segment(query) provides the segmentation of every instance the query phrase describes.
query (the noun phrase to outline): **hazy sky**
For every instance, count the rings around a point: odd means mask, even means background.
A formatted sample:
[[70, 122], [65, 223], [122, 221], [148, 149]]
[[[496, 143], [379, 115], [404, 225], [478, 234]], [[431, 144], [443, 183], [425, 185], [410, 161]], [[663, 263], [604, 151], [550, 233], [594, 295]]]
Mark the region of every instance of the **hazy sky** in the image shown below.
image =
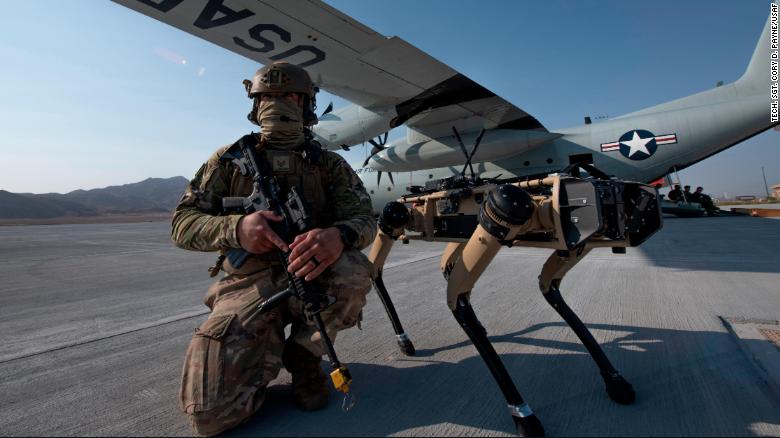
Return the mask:
[[[5, 1], [0, 16], [0, 189], [16, 192], [62, 192], [136, 182], [149, 177], [192, 176], [202, 162], [219, 146], [229, 143], [256, 127], [245, 120], [250, 104], [240, 83], [259, 67], [256, 63], [116, 4], [102, 0]], [[733, 82], [744, 71], [769, 12], [769, 1], [598, 2], [594, 1], [402, 1], [332, 0], [330, 4], [381, 33], [401, 37], [537, 117], [550, 131], [581, 123], [584, 115], [613, 117], [710, 88], [718, 81]], [[780, 183], [780, 132], [769, 131], [680, 172], [685, 182], [715, 194], [764, 194], [760, 167], [764, 166], [769, 184]], [[322, 109], [332, 100], [338, 108], [347, 103], [324, 93], [317, 98]], [[361, 146], [346, 155], [353, 164], [363, 160], [365, 151]]]

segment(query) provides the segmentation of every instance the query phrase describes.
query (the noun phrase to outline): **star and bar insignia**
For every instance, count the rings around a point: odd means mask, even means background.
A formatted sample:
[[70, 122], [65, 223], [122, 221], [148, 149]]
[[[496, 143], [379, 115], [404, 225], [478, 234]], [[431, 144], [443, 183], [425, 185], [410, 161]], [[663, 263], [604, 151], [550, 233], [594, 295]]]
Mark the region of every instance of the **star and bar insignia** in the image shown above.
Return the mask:
[[648, 130], [640, 130], [629, 131], [623, 134], [617, 142], [601, 143], [601, 152], [608, 152], [618, 150], [626, 157], [633, 160], [643, 160], [652, 156], [656, 151], [659, 145], [677, 144], [677, 137], [675, 133], [656, 136]]

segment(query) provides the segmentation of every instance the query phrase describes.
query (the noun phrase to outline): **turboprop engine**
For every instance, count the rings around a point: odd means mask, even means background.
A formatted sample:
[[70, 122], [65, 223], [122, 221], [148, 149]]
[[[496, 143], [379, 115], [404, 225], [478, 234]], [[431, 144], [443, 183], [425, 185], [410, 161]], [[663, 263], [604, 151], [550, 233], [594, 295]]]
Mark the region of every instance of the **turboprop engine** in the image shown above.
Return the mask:
[[396, 115], [395, 109], [384, 111], [367, 109], [357, 105], [350, 105], [331, 112], [327, 112], [320, 116], [318, 122], [312, 129], [318, 141], [331, 151], [338, 148], [347, 149], [351, 146], [366, 142], [388, 131], [391, 121]]
[[[464, 154], [455, 135], [432, 139], [423, 136], [410, 134], [405, 138], [398, 139], [392, 142], [383, 150], [372, 156], [368, 163], [368, 167], [378, 171], [389, 172], [402, 172], [433, 168], [452, 166], [462, 166], [464, 162]], [[532, 149], [562, 136], [562, 134], [538, 131], [505, 129], [494, 129], [485, 132], [478, 148], [475, 152], [472, 161], [474, 163], [501, 160]], [[464, 144], [475, 144], [479, 132], [474, 132], [461, 135]]]

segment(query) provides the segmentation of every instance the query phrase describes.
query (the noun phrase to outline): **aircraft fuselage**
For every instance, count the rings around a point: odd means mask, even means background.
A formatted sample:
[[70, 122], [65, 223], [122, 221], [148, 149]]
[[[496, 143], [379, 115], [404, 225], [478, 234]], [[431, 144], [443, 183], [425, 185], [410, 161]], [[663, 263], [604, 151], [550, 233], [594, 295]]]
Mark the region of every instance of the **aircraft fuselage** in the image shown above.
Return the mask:
[[[710, 93], [709, 99], [729, 94], [731, 99], [681, 108], [668, 108], [673, 102], [617, 118], [594, 124], [582, 125], [553, 131], [563, 135], [543, 145], [502, 160], [474, 163], [475, 174], [484, 178], [509, 178], [557, 172], [576, 161], [590, 162], [597, 168], [620, 179], [649, 183], [673, 170], [687, 167], [771, 127], [767, 111], [769, 98], [759, 95], [740, 97], [732, 84], [691, 96], [686, 100]], [[402, 166], [377, 166], [373, 164], [357, 170], [372, 198], [375, 212], [379, 212], [387, 202], [394, 200], [407, 192], [406, 188], [411, 185], [424, 185], [426, 181], [460, 174], [463, 166], [452, 166], [421, 170], [404, 171]], [[395, 168], [393, 175], [394, 185], [385, 173]], [[454, 137], [448, 139], [440, 139], [442, 143], [455, 142]], [[377, 182], [377, 171], [384, 173]], [[487, 130], [484, 141], [492, 134]], [[408, 157], [410, 162], [414, 162], [414, 157]]]

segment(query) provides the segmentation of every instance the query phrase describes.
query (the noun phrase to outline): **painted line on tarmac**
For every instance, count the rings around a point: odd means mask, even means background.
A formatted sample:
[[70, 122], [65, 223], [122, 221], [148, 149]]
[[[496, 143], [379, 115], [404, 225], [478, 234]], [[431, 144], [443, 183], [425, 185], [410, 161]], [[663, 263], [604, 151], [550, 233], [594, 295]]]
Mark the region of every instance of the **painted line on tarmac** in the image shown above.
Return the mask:
[[[74, 342], [70, 342], [55, 346], [39, 350], [5, 357], [0, 356], [0, 364], [69, 348], [76, 347], [91, 343], [161, 326], [209, 314], [211, 310], [201, 310], [186, 313], [145, 324], [95, 337], [82, 339]], [[384, 266], [384, 270], [388, 270], [414, 263], [440, 258], [441, 251], [434, 252], [425, 252], [417, 256], [389, 263]], [[504, 252], [497, 255], [500, 257], [518, 257], [510, 252]], [[546, 258], [546, 256], [534, 254], [530, 258]], [[149, 252], [147, 251], [136, 251], [139, 252]], [[526, 254], [524, 258], [528, 258]]]
[[210, 311], [205, 311], [201, 310], [186, 313], [166, 318], [153, 322], [136, 326], [132, 328], [114, 332], [90, 338], [85, 338], [78, 341], [70, 342], [32, 352], [27, 352], [17, 355], [4, 357], [0, 356], [0, 364], [44, 354], [51, 352], [79, 346], [136, 332], [169, 324], [174, 323], [208, 314]]
[[440, 258], [441, 254], [441, 250], [437, 252], [427, 252], [415, 257], [409, 258], [394, 262], [384, 264], [383, 270], [387, 270], [413, 263], [430, 259]]
[[[0, 356], [0, 364], [21, 359], [23, 359], [47, 353], [80, 346], [91, 343], [161, 326], [209, 314], [211, 310], [200, 310], [186, 313], [145, 324], [136, 326], [130, 329], [113, 332], [103, 335], [62, 344], [43, 349], [5, 357]], [[440, 257], [440, 252], [434, 253], [425, 253], [419, 256], [387, 264], [384, 269], [391, 269], [408, 264]]]

